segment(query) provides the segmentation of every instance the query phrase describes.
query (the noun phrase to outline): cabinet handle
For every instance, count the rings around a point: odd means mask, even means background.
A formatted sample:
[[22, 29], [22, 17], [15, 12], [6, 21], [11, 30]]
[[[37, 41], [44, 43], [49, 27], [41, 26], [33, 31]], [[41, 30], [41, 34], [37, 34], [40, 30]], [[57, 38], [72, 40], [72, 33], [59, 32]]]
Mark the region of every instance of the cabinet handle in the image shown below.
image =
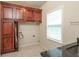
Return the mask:
[[24, 37], [22, 33], [23, 32], [19, 32], [19, 39], [23, 39]]

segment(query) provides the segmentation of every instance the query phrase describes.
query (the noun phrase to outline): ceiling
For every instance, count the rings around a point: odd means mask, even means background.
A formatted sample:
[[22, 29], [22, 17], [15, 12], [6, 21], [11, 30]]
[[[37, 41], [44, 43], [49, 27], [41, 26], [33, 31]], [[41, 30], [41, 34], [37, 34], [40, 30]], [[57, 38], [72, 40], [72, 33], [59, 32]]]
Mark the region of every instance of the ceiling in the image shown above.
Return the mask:
[[38, 8], [42, 6], [46, 1], [5, 1], [9, 3], [17, 4], [25, 6], [33, 7]]

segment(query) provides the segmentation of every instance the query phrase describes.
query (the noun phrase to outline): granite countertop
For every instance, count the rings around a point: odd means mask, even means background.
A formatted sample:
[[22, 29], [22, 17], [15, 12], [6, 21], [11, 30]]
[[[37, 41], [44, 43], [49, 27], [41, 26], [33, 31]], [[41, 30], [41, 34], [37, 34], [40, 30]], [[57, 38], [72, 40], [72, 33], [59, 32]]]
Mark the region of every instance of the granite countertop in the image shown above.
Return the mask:
[[51, 49], [48, 50], [40, 53], [42, 55], [40, 56], [47, 57], [79, 57], [79, 44], [78, 46], [76, 41], [75, 43], [69, 44], [64, 46]]

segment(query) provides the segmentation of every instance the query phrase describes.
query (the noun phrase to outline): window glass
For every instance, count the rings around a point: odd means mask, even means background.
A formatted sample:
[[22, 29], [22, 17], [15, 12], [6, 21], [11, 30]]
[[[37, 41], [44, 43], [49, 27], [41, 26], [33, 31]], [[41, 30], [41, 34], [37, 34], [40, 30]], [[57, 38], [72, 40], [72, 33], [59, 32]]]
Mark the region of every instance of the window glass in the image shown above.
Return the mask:
[[47, 37], [50, 38], [52, 39], [50, 40], [62, 40], [61, 37], [62, 32], [61, 34], [62, 30], [62, 9], [58, 9], [60, 10], [57, 10], [48, 14], [47, 15]]

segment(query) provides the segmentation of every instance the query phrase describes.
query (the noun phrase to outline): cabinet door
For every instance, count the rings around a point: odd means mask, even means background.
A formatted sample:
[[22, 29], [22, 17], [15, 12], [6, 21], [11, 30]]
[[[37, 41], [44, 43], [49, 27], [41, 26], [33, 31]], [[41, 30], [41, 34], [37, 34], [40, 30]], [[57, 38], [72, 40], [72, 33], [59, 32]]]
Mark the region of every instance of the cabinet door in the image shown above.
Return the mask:
[[9, 20], [5, 21], [2, 21], [2, 53], [6, 53], [9, 52], [14, 51], [14, 26], [12, 21], [7, 21]]
[[41, 10], [34, 10], [33, 13], [33, 17], [35, 22], [41, 22], [41, 18], [42, 20], [41, 16], [42, 18]]
[[15, 16], [16, 14], [15, 19], [19, 21], [19, 22], [24, 20], [24, 10], [21, 8], [16, 8], [16, 12]]
[[34, 10], [30, 9], [27, 8], [24, 12], [24, 21], [29, 22], [35, 21], [33, 19], [33, 11]]
[[13, 17], [13, 8], [11, 7], [6, 6], [2, 6], [2, 18], [8, 19], [12, 19]]

